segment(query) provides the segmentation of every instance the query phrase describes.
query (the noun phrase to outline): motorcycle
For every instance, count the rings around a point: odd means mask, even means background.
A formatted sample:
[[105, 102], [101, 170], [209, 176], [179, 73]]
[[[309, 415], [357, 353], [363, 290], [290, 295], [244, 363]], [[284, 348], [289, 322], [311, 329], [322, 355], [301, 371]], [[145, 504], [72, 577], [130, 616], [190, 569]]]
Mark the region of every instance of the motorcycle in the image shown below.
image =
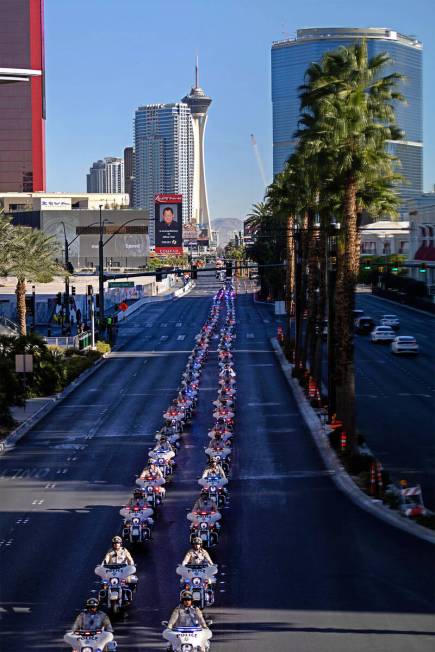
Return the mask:
[[101, 587], [99, 593], [100, 602], [106, 604], [113, 614], [118, 613], [121, 609], [130, 605], [132, 601], [132, 597], [136, 587], [138, 579], [135, 574], [136, 570], [136, 566], [125, 564], [106, 564], [95, 567], [95, 574], [101, 578]]
[[[136, 512], [130, 512], [125, 518], [122, 533], [123, 539], [132, 543], [142, 543], [151, 540], [152, 537], [151, 530], [153, 523], [153, 519], [146, 515], [147, 512], [153, 513], [152, 508]], [[120, 510], [123, 512], [126, 510]]]
[[108, 652], [115, 652], [117, 648], [117, 644], [113, 636], [113, 632], [98, 630], [95, 631], [83, 630], [67, 632], [64, 637], [64, 641], [71, 646], [74, 652], [96, 652], [104, 649]]
[[221, 514], [217, 512], [212, 515], [191, 513], [187, 515], [188, 520], [192, 521], [190, 528], [190, 541], [193, 545], [193, 540], [197, 537], [201, 538], [205, 547], [210, 548], [218, 543], [220, 526], [218, 522], [221, 518]]
[[227, 491], [225, 487], [228, 483], [228, 479], [224, 479], [219, 476], [209, 476], [206, 478], [201, 478], [197, 481], [202, 487], [208, 491], [209, 495], [216, 503], [220, 508], [225, 504], [227, 496]]
[[165, 478], [173, 473], [173, 458], [176, 456], [173, 450], [168, 451], [154, 448], [155, 449], [150, 450], [148, 454], [149, 457], [160, 469]]
[[[210, 645], [209, 641], [212, 637], [212, 633], [209, 628], [203, 629], [200, 627], [190, 627], [186, 628], [182, 627], [175, 627], [171, 629], [165, 629], [162, 635], [170, 644], [172, 652], [208, 652]], [[162, 621], [162, 626], [167, 626], [168, 621]], [[207, 621], [207, 625], [212, 624], [212, 621]]]
[[176, 573], [181, 576], [180, 581], [183, 590], [188, 590], [192, 592], [194, 606], [198, 607], [201, 609], [214, 605], [214, 593], [213, 586], [216, 581], [215, 576], [218, 570], [216, 565], [200, 564], [190, 564], [185, 566], [179, 565], [176, 570]]

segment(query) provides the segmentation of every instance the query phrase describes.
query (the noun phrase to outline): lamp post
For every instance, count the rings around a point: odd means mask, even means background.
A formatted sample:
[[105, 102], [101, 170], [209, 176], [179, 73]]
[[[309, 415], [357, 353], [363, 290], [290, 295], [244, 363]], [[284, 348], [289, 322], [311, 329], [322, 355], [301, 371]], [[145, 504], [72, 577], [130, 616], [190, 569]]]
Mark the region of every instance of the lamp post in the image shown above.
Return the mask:
[[99, 252], [99, 315], [100, 329], [101, 331], [104, 321], [104, 248], [115, 235], [119, 234], [123, 227], [132, 222], [138, 221], [142, 222], [143, 221], [148, 222], [152, 220], [149, 218], [133, 218], [121, 224], [113, 234], [103, 242], [103, 237], [104, 223], [112, 223], [108, 220], [102, 220], [102, 211], [103, 205], [99, 205], [99, 246], [98, 244]]

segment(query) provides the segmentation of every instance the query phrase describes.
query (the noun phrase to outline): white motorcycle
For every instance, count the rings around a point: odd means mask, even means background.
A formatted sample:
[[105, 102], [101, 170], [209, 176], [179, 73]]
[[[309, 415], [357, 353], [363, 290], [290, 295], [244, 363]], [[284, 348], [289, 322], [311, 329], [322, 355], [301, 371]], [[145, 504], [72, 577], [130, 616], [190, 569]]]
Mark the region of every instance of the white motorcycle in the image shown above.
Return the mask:
[[176, 456], [173, 450], [167, 451], [155, 448], [150, 450], [148, 454], [149, 458], [159, 467], [163, 474], [165, 478], [173, 473], [173, 458]]
[[181, 577], [180, 581], [182, 590], [187, 590], [192, 592], [193, 600], [193, 604], [201, 609], [214, 605], [214, 593], [213, 586], [216, 581], [216, 575], [218, 570], [217, 565], [199, 564], [189, 564], [184, 566], [180, 564], [175, 571]]
[[[208, 652], [210, 645], [209, 641], [212, 637], [212, 633], [209, 628], [203, 629], [200, 627], [175, 627], [172, 629], [167, 628], [163, 632], [163, 638], [169, 641], [171, 648], [173, 652]], [[162, 626], [167, 626], [168, 621], [162, 621]], [[207, 624], [212, 624], [209, 620]]]
[[74, 652], [100, 652], [104, 649], [108, 652], [115, 652], [117, 648], [117, 644], [111, 632], [100, 630], [93, 631], [85, 630], [67, 632], [64, 637], [64, 641], [71, 646]]
[[124, 541], [128, 541], [131, 543], [143, 543], [152, 539], [151, 530], [154, 523], [153, 519], [149, 516], [153, 513], [153, 509], [149, 508], [148, 509], [139, 511], [129, 511], [128, 514], [126, 509], [120, 510], [126, 514], [121, 514], [124, 518], [123, 529], [122, 534]]
[[101, 587], [99, 593], [100, 602], [106, 604], [113, 614], [117, 613], [123, 608], [130, 605], [132, 601], [132, 595], [137, 583], [138, 579], [135, 573], [137, 568], [133, 565], [123, 564], [98, 565], [95, 569], [95, 574], [101, 578]]

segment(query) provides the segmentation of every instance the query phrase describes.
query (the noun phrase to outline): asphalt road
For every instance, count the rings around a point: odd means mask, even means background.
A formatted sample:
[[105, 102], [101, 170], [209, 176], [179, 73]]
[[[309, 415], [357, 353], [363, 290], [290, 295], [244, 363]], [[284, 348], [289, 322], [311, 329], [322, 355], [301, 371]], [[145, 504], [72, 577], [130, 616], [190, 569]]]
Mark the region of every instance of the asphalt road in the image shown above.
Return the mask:
[[[355, 335], [355, 361], [358, 429], [365, 437], [370, 448], [395, 480], [406, 479], [411, 487], [415, 483], [421, 483], [425, 504], [435, 512], [435, 317], [375, 297], [368, 293], [357, 293], [355, 305], [377, 321], [384, 314], [397, 314], [402, 322], [399, 334], [415, 336], [420, 346], [420, 354], [414, 357], [396, 356], [391, 353], [389, 345], [372, 344], [369, 336]], [[279, 322], [285, 327], [285, 317], [274, 317], [270, 305], [256, 304], [262, 318], [267, 320], [266, 327], [270, 336], [275, 336]], [[326, 385], [326, 348], [325, 344], [324, 380]], [[245, 290], [245, 281], [241, 285]]]
[[[426, 652], [433, 649], [435, 630], [433, 615], [434, 598], [433, 547], [386, 524], [360, 510], [335, 488], [306, 430], [268, 341], [273, 321], [245, 294], [237, 299], [238, 322], [235, 359], [238, 376], [237, 438], [230, 499], [219, 547], [212, 553], [221, 569], [215, 607], [209, 612], [215, 622], [212, 649], [216, 652], [231, 650], [308, 652], [331, 647], [338, 651]], [[172, 398], [194, 338], [208, 313], [213, 280], [201, 281], [195, 293], [174, 302], [147, 307], [119, 330], [124, 347], [49, 415], [11, 452], [0, 458], [1, 521], [0, 532], [2, 651], [59, 649], [63, 634], [91, 589], [96, 589], [93, 571], [120, 525], [118, 510], [131, 491], [134, 476], [141, 469], [164, 408]], [[213, 348], [202, 377], [197, 416], [177, 460], [177, 472], [156, 525], [153, 542], [143, 551], [133, 551], [139, 568], [140, 582], [133, 607], [114, 624], [120, 650], [164, 649], [160, 621], [167, 618], [177, 599], [178, 585], [175, 569], [188, 545], [187, 512], [198, 492], [197, 478], [205, 462], [203, 451], [217, 386], [217, 361]]]

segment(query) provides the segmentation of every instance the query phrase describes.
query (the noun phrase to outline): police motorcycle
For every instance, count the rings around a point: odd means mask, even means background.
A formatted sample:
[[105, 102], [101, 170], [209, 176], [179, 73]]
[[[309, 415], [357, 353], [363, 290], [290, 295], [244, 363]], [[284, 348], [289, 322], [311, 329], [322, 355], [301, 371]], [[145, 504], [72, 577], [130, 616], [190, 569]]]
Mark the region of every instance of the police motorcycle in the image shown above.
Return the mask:
[[73, 652], [100, 652], [104, 649], [107, 652], [116, 652], [117, 644], [113, 637], [113, 633], [105, 630], [78, 630], [67, 632], [64, 637], [65, 642], [72, 647]]
[[164, 490], [165, 479], [156, 477], [150, 473], [146, 474], [147, 469], [144, 469], [140, 477], [136, 479], [136, 483], [145, 495], [145, 499], [149, 506], [154, 510], [162, 503], [165, 495], [165, 488]]
[[147, 501], [147, 493], [139, 489], [134, 492], [134, 499], [128, 504], [120, 510], [120, 514], [124, 519], [122, 534], [124, 541], [128, 541], [131, 543], [143, 543], [150, 540], [152, 537], [151, 531], [154, 521], [151, 517], [153, 513], [153, 509], [149, 505]]
[[226, 446], [231, 446], [231, 440], [233, 436], [233, 432], [225, 424], [224, 426], [220, 425], [215, 425], [208, 433], [208, 437], [213, 440], [218, 432], [222, 441]]
[[175, 419], [173, 420], [166, 420], [165, 425], [160, 429], [162, 430], [157, 431], [155, 437], [156, 441], [159, 441], [162, 436], [166, 437], [171, 446], [180, 447], [181, 437], [177, 423]]
[[232, 448], [231, 450], [230, 446], [222, 444], [215, 447], [210, 446], [204, 449], [208, 459], [208, 464], [214, 459], [222, 468], [226, 475], [228, 475], [230, 471]]
[[[215, 501], [218, 507], [222, 507], [225, 503], [227, 498], [227, 491], [225, 487], [228, 483], [228, 479], [222, 477], [218, 475], [210, 475], [206, 478], [200, 478], [197, 483], [200, 484], [203, 490], [208, 493], [209, 497], [214, 501]], [[215, 459], [215, 456], [212, 458]]]
[[193, 601], [193, 605], [202, 609], [214, 605], [214, 592], [213, 587], [216, 582], [216, 575], [218, 571], [217, 565], [199, 564], [188, 564], [184, 566], [180, 564], [176, 569], [176, 573], [180, 576], [180, 583], [183, 590], [188, 590], [192, 593]]
[[[172, 652], [208, 652], [210, 648], [210, 644], [209, 640], [213, 637], [210, 629], [204, 629], [199, 626], [196, 627], [173, 627], [172, 629], [166, 628], [162, 634], [163, 638], [169, 642], [170, 646], [168, 649]], [[168, 621], [162, 621], [162, 625], [167, 627]], [[206, 621], [207, 625], [211, 625], [213, 621]]]
[[171, 450], [163, 449], [158, 445], [149, 451], [148, 456], [160, 469], [165, 478], [168, 478], [173, 472], [175, 453], [171, 448]]
[[187, 519], [191, 522], [190, 529], [190, 541], [193, 545], [193, 540], [198, 537], [202, 540], [204, 547], [210, 548], [217, 544], [219, 537], [220, 526], [219, 522], [223, 516], [217, 511], [212, 512], [198, 511], [193, 511], [187, 514]]
[[137, 584], [136, 566], [127, 564], [102, 564], [95, 567], [95, 574], [101, 578], [101, 584], [99, 592], [99, 599], [101, 604], [105, 604], [114, 615], [122, 609], [129, 606], [132, 602], [133, 592]]

